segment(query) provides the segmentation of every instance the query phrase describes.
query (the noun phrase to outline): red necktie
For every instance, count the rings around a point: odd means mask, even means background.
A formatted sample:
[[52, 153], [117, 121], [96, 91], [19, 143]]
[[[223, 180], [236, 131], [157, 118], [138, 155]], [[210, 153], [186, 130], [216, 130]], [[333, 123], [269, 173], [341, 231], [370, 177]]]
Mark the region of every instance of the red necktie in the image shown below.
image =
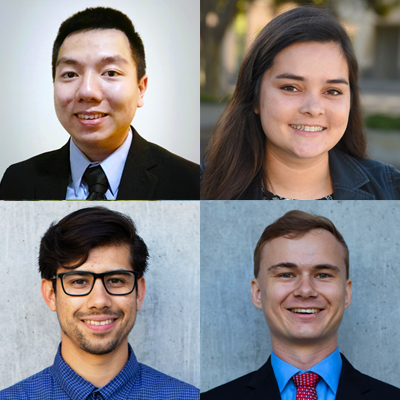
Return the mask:
[[293, 375], [292, 379], [297, 389], [296, 400], [318, 400], [316, 389], [316, 386], [320, 378], [318, 374], [311, 372], [308, 373]]

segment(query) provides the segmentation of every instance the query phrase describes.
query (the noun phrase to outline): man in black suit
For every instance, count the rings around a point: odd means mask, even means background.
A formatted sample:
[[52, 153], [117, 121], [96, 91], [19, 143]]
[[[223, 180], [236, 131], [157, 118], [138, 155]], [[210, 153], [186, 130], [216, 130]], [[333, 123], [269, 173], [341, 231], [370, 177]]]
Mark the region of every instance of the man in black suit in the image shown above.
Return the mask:
[[141, 39], [126, 15], [114, 9], [98, 7], [89, 8], [74, 15], [62, 23], [53, 46], [52, 65], [55, 107], [58, 118], [71, 137], [68, 143], [59, 150], [43, 154], [13, 165], [6, 170], [0, 185], [0, 199], [11, 200], [60, 200], [64, 199], [89, 200], [128, 200], [199, 199], [199, 166], [173, 154], [162, 148], [143, 139], [130, 125], [138, 107], [142, 107], [148, 79], [145, 73], [146, 68], [144, 47]]
[[266, 228], [260, 238], [254, 252], [254, 278], [251, 284], [252, 303], [258, 308], [262, 309], [269, 328], [271, 337], [272, 353], [266, 364], [256, 371], [200, 395], [202, 400], [280, 400], [301, 400], [305, 399], [336, 400], [394, 400], [400, 398], [400, 389], [363, 374], [355, 369], [338, 350], [337, 333], [345, 309], [351, 304], [352, 294], [352, 283], [349, 277], [349, 253], [346, 243], [331, 221], [323, 217], [312, 215], [299, 211], [290, 211]]

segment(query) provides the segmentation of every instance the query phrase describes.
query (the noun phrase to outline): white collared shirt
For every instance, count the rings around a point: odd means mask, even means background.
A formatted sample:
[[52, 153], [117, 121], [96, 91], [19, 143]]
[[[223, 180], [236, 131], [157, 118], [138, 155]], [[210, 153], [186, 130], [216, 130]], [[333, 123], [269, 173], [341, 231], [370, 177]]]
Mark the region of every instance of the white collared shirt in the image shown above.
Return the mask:
[[107, 200], [114, 200], [117, 198], [120, 182], [125, 164], [132, 141], [132, 131], [130, 129], [127, 137], [123, 144], [108, 157], [101, 162], [91, 162], [76, 145], [72, 139], [70, 141], [70, 161], [71, 173], [70, 182], [67, 188], [66, 200], [86, 200], [89, 194], [87, 183], [82, 181], [83, 175], [89, 165], [100, 165], [104, 171], [108, 180], [110, 186], [105, 195]]

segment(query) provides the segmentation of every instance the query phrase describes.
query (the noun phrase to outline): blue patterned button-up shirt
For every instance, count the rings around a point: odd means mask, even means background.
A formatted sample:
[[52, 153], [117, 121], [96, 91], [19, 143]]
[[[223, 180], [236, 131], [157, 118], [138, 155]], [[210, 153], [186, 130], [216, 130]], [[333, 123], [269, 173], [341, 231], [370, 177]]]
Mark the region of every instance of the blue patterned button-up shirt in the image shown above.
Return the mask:
[[155, 370], [138, 362], [132, 349], [129, 344], [129, 358], [123, 369], [105, 386], [98, 388], [93, 385], [74, 372], [62, 358], [60, 345], [53, 365], [30, 377], [0, 392], [0, 400], [7, 400], [79, 400], [178, 400], [199, 400], [201, 392], [197, 388]]

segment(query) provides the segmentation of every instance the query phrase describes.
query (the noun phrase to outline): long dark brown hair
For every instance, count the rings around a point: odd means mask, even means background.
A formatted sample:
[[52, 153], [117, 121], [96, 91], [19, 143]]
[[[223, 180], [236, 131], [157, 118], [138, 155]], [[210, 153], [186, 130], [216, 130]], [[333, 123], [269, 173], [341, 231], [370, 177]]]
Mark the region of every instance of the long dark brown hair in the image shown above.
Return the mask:
[[260, 116], [253, 111], [259, 107], [259, 97], [262, 78], [264, 74], [271, 66], [276, 55], [285, 48], [295, 43], [312, 41], [323, 43], [334, 42], [340, 45], [348, 64], [351, 102], [348, 124], [344, 135], [335, 147], [355, 157], [366, 157], [366, 139], [363, 126], [358, 87], [358, 65], [351, 42], [347, 34], [335, 17], [325, 10], [305, 7], [298, 7], [282, 14], [265, 26], [255, 40], [245, 56], [239, 72], [237, 84], [232, 98], [216, 125], [203, 157], [204, 172], [202, 180], [201, 199], [215, 200], [252, 199], [254, 190], [254, 184], [261, 181], [268, 182], [264, 166], [266, 146], [266, 137], [262, 128]]

